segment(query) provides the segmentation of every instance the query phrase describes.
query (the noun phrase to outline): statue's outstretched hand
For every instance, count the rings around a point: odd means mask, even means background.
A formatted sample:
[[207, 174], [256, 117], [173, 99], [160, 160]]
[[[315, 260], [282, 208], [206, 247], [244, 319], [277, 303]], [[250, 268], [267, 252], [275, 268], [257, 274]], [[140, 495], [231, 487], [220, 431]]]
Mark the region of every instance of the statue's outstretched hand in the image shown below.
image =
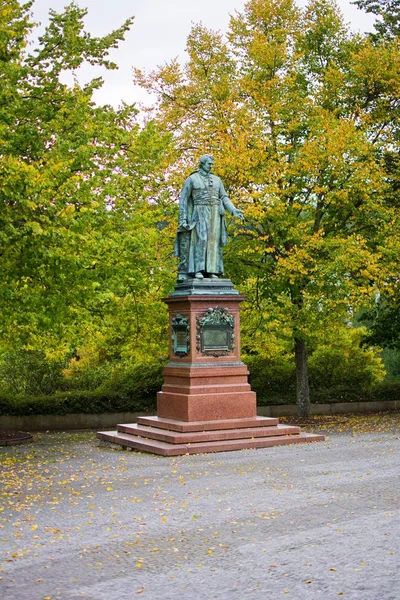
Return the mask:
[[233, 216], [241, 220], [241, 221], [245, 221], [245, 218], [242, 210], [235, 208], [232, 214], [233, 214]]

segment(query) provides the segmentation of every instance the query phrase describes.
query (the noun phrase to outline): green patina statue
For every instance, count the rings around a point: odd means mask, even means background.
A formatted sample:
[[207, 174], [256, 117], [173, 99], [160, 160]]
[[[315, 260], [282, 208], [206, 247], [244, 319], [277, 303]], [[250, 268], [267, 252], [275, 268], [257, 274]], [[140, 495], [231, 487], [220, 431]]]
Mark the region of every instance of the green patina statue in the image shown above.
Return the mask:
[[225, 208], [230, 214], [244, 221], [243, 212], [235, 207], [227, 195], [221, 179], [210, 173], [214, 162], [212, 155], [205, 155], [200, 158], [199, 169], [192, 173], [185, 181], [179, 200], [179, 217], [178, 228], [175, 246], [175, 255], [179, 257], [178, 272], [178, 282], [183, 282], [189, 277], [199, 279], [207, 278], [216, 279], [223, 274], [223, 265], [222, 248], [228, 241], [225, 217]]

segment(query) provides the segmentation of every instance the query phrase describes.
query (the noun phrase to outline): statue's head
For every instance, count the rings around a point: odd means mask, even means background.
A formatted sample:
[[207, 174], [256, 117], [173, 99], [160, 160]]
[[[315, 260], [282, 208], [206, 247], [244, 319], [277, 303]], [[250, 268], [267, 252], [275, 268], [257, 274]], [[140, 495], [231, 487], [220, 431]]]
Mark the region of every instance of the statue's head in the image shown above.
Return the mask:
[[199, 162], [199, 166], [201, 169], [204, 165], [209, 164], [211, 163], [211, 167], [213, 165], [214, 161], [213, 156], [208, 154], [204, 154], [206, 155], [201, 156]]

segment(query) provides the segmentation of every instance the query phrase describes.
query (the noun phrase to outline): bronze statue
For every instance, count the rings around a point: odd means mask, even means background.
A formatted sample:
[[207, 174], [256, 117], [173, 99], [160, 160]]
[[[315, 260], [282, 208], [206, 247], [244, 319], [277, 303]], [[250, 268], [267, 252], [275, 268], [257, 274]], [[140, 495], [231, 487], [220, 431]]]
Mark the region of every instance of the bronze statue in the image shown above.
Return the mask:
[[175, 249], [175, 255], [179, 257], [178, 272], [178, 282], [184, 281], [189, 277], [200, 279], [207, 278], [216, 279], [223, 274], [223, 265], [222, 248], [228, 241], [225, 217], [225, 208], [230, 214], [244, 221], [243, 212], [235, 207], [227, 195], [221, 179], [210, 172], [214, 163], [213, 156], [205, 155], [200, 158], [199, 169], [192, 173], [185, 181], [179, 200], [179, 218]]

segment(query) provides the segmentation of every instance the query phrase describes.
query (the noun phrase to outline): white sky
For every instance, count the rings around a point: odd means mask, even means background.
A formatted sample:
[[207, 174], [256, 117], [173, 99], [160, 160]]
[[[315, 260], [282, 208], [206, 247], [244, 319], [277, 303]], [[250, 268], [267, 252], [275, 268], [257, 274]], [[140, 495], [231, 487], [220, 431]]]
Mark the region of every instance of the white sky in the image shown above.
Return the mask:
[[[120, 26], [129, 16], [135, 16], [135, 21], [125, 40], [110, 57], [119, 65], [118, 71], [97, 70], [91, 67], [83, 67], [79, 74], [80, 83], [102, 74], [105, 81], [102, 89], [95, 92], [94, 98], [98, 104], [108, 103], [118, 106], [121, 101], [149, 103], [149, 98], [145, 92], [132, 84], [132, 66], [149, 71], [177, 56], [183, 62], [185, 58], [186, 39], [193, 23], [201, 22], [207, 27], [217, 30], [225, 31], [229, 23], [229, 15], [237, 11], [242, 12], [245, 0], [76, 0], [77, 5], [88, 9], [86, 27], [94, 36], [101, 36]], [[361, 12], [347, 0], [337, 0], [347, 21], [351, 24], [352, 29], [361, 32], [371, 30], [374, 17]], [[35, 0], [33, 11], [34, 19], [45, 25], [48, 20], [48, 12], [50, 7], [60, 13], [69, 0]], [[298, 5], [304, 5], [307, 0], [298, 0]]]

